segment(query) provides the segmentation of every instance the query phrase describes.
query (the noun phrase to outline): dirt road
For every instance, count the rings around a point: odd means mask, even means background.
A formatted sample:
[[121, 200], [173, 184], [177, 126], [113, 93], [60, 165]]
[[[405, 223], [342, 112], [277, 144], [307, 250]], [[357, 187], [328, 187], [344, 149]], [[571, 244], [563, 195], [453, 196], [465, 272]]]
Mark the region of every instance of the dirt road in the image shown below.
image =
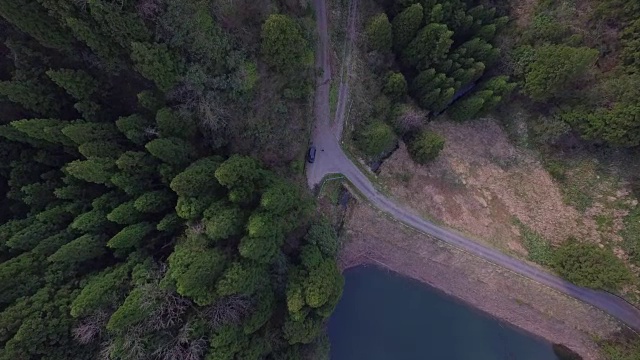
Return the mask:
[[[312, 188], [319, 184], [326, 175], [334, 173], [342, 173], [372, 205], [401, 222], [424, 233], [431, 235], [450, 245], [537, 282], [603, 310], [640, 332], [640, 311], [623, 300], [610, 294], [576, 286], [550, 273], [515, 259], [498, 251], [481, 245], [451, 230], [443, 228], [423, 219], [409, 210], [397, 204], [379, 192], [363, 172], [346, 156], [341, 147], [339, 139], [342, 131], [342, 125], [338, 125], [340, 121], [344, 121], [346, 106], [338, 106], [335, 117], [336, 123], [333, 127], [329, 112], [329, 84], [331, 77], [331, 70], [329, 60], [329, 48], [326, 0], [314, 0], [319, 40], [317, 46], [317, 67], [323, 69], [322, 76], [317, 79], [318, 83], [315, 102], [316, 120], [312, 141], [317, 150], [315, 164], [307, 164], [307, 175], [308, 185]], [[357, 0], [351, 0], [349, 23], [349, 43], [354, 41]], [[348, 87], [345, 83], [340, 92], [339, 103], [346, 104], [348, 97]], [[349, 76], [348, 67], [342, 80], [348, 82]], [[346, 48], [352, 48], [352, 43]]]

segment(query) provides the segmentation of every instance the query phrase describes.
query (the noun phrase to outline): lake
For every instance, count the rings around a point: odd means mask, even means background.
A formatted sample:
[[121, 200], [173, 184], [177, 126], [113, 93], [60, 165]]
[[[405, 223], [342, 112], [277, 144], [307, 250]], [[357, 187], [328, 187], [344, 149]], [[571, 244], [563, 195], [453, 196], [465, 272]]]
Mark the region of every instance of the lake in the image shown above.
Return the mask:
[[337, 360], [547, 360], [557, 360], [550, 343], [493, 318], [462, 303], [420, 282], [374, 266], [361, 266], [345, 271], [346, 282], [343, 296], [329, 322], [328, 329], [331, 342], [331, 360]]

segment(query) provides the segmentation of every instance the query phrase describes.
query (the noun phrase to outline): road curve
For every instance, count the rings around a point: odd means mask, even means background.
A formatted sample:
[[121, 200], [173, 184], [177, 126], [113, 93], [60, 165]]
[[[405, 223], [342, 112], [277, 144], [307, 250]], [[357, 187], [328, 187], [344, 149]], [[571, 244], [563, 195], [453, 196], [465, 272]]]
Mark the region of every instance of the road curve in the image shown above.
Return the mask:
[[[331, 78], [331, 70], [329, 62], [329, 50], [326, 0], [313, 0], [317, 18], [318, 42], [316, 65], [324, 70], [322, 76], [318, 78], [318, 85], [315, 101], [316, 120], [312, 136], [312, 143], [318, 150], [315, 164], [307, 164], [307, 175], [308, 185], [313, 189], [327, 174], [342, 173], [372, 205], [408, 226], [439, 239], [444, 242], [488, 261], [602, 310], [634, 329], [640, 332], [640, 311], [620, 298], [605, 292], [597, 291], [577, 286], [541, 269], [511, 257], [494, 249], [486, 247], [453, 231], [441, 227], [422, 218], [410, 210], [396, 203], [379, 192], [364, 173], [344, 154], [339, 142], [341, 124], [331, 124], [329, 109], [329, 82]], [[343, 121], [346, 106], [339, 106], [335, 115], [338, 123]], [[349, 16], [349, 28], [353, 27], [357, 15], [353, 13]], [[346, 104], [347, 92], [341, 91], [339, 101]], [[351, 13], [357, 11], [358, 0], [352, 0], [355, 4], [349, 8]], [[348, 70], [342, 81], [348, 81]], [[353, 41], [353, 37], [349, 35], [348, 40]], [[343, 87], [348, 91], [348, 85]]]

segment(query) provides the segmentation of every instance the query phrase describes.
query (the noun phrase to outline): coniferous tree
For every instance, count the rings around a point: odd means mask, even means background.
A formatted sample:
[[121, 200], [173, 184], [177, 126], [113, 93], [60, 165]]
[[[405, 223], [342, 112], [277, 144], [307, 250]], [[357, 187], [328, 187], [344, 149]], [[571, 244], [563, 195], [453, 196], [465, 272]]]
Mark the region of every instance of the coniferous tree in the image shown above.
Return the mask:
[[392, 22], [393, 28], [393, 42], [394, 48], [398, 51], [403, 49], [411, 42], [418, 32], [422, 24], [424, 12], [422, 7], [419, 3], [410, 6], [394, 18]]

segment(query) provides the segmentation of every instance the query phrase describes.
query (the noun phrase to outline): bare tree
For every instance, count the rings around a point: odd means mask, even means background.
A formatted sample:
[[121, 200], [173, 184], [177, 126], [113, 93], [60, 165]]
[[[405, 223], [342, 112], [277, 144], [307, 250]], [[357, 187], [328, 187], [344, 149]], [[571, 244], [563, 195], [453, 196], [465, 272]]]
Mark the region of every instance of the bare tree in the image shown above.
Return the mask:
[[153, 352], [152, 356], [160, 360], [198, 360], [203, 356], [208, 344], [205, 338], [190, 339], [193, 333], [193, 330], [191, 324], [187, 323], [168, 341], [164, 343]]
[[88, 344], [94, 341], [100, 337], [110, 315], [105, 311], [99, 311], [85, 318], [72, 330], [73, 336], [75, 340], [82, 344]]
[[136, 4], [136, 9], [139, 16], [144, 19], [151, 20], [156, 18], [161, 9], [160, 0], [141, 0]]
[[426, 117], [425, 112], [412, 108], [407, 108], [404, 112], [396, 117], [394, 121], [397, 128], [403, 133], [414, 131], [418, 130], [424, 124]]
[[167, 329], [181, 324], [183, 316], [191, 305], [191, 301], [173, 292], [159, 292], [153, 296], [155, 299], [144, 300], [143, 306], [153, 307], [153, 309], [145, 322], [149, 329], [154, 330], [158, 330]]
[[253, 305], [252, 301], [249, 297], [241, 295], [230, 295], [219, 300], [215, 303], [205, 308], [202, 314], [208, 322], [208, 324], [212, 329], [216, 329], [224, 325], [231, 324], [235, 325], [240, 324], [242, 320], [250, 311]]

